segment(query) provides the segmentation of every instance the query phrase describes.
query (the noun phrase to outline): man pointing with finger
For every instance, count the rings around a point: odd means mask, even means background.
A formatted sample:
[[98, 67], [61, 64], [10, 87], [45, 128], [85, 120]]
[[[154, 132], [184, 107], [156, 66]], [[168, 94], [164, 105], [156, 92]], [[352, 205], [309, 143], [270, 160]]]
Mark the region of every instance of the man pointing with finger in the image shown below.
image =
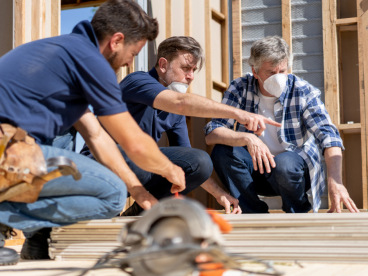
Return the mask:
[[[282, 208], [285, 212], [296, 213], [308, 212], [313, 206], [313, 211], [317, 212], [321, 204], [321, 196], [325, 189], [325, 173], [321, 158], [325, 159], [327, 171], [327, 183], [331, 204], [330, 212], [341, 212], [340, 206], [343, 202], [350, 212], [359, 212], [342, 183], [342, 153], [343, 145], [337, 129], [332, 123], [325, 107], [320, 98], [320, 91], [307, 82], [287, 72], [291, 59], [288, 46], [282, 38], [275, 36], [266, 38], [256, 41], [252, 46], [249, 61], [253, 74], [248, 73], [244, 76], [233, 81], [224, 95], [223, 103], [248, 111], [263, 115], [282, 124], [281, 128], [271, 125], [261, 134], [247, 130], [241, 125], [230, 119], [213, 119], [206, 127], [206, 144], [216, 144], [212, 153], [212, 158], [215, 170], [223, 183], [228, 187], [232, 195], [239, 200], [239, 204], [244, 213], [268, 213], [268, 205], [259, 199], [258, 195], [273, 196], [279, 195], [282, 199]], [[311, 188], [313, 200], [312, 207], [306, 193]]]

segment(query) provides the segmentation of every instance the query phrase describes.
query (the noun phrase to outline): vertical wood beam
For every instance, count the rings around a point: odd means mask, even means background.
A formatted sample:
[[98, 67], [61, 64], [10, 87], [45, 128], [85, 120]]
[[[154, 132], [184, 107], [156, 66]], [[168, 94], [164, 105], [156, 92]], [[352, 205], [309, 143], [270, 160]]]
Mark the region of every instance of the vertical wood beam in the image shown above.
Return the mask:
[[212, 15], [210, 3], [210, 0], [205, 0], [205, 8], [204, 12], [205, 12], [204, 18], [205, 30], [205, 46], [206, 64], [205, 69], [206, 67], [206, 97], [210, 99], [212, 98], [212, 86], [213, 88], [212, 79], [212, 72], [211, 65], [212, 67], [211, 58], [211, 25]]
[[227, 0], [221, 0], [221, 12], [225, 17], [223, 21], [221, 23], [221, 48], [222, 70], [222, 82], [226, 83], [226, 86], [230, 85], [229, 84], [229, 33], [228, 26], [229, 22], [228, 15], [228, 5]]
[[61, 13], [61, 1], [52, 1], [51, 4], [51, 36], [56, 36], [60, 35], [61, 19], [60, 21]]
[[340, 123], [339, 89], [338, 63], [337, 58], [337, 44], [336, 21], [336, 0], [327, 0], [322, 2], [322, 9], [323, 31], [323, 38], [324, 60], [324, 80], [325, 100], [325, 104], [328, 111], [330, 115], [332, 121], [337, 127]]
[[233, 34], [232, 33], [233, 39], [233, 75], [234, 79], [242, 76], [242, 41], [241, 8], [241, 1], [239, 0], [232, 0], [232, 17], [233, 23], [229, 23], [232, 24]]
[[184, 35], [187, 36], [191, 36], [192, 17], [191, 15], [192, 13], [192, 9], [191, 0], [185, 0], [184, 5], [184, 21], [185, 19], [184, 26]]
[[171, 0], [166, 0], [165, 18], [166, 22], [165, 30], [166, 34], [166, 38], [170, 37], [172, 34], [172, 25], [171, 27], [172, 19], [171, 21], [172, 15], [171, 11], [172, 9]]
[[[287, 42], [288, 46], [289, 44], [290, 54], [292, 54], [292, 29], [291, 10], [291, 0], [282, 0], [282, 5], [281, 9], [282, 15], [282, 33], [283, 39]], [[292, 68], [290, 68], [289, 70], [290, 74], [292, 72]]]
[[[333, 123], [337, 126], [340, 124], [340, 117], [339, 94], [339, 84], [337, 50], [337, 43], [336, 20], [336, 14], [337, 8], [335, 0], [327, 0], [322, 2], [323, 42], [324, 56], [324, 81], [325, 101], [325, 105]], [[330, 197], [329, 199], [329, 207], [330, 205]]]
[[[362, 168], [362, 193], [363, 209], [368, 209], [368, 144], [368, 130], [367, 126], [368, 118], [368, 97], [366, 96], [365, 89], [368, 88], [368, 61], [365, 54], [368, 50], [368, 12], [363, 12], [361, 16], [358, 17], [358, 49], [359, 71], [360, 93], [360, 109], [361, 131], [361, 140]], [[357, 1], [358, 7], [358, 15], [359, 13], [359, 1]]]
[[14, 47], [16, 47], [24, 43], [25, 39], [25, 0], [15, 0], [14, 15]]
[[33, 41], [41, 38], [42, 36], [42, 20], [41, 22], [42, 16], [42, 0], [32, 0], [31, 20], [32, 24], [31, 31], [31, 40]]
[[[193, 0], [185, 0], [184, 5], [184, 21], [185, 19], [184, 26], [184, 35], [187, 36], [191, 36], [191, 31], [192, 19], [192, 15], [191, 17], [192, 12], [191, 7], [192, 7], [191, 2]], [[192, 144], [193, 138], [194, 133], [195, 131], [193, 129], [192, 119], [190, 116], [186, 116], [186, 120], [188, 132], [188, 135], [191, 142]], [[192, 93], [192, 86], [189, 86], [187, 93]]]

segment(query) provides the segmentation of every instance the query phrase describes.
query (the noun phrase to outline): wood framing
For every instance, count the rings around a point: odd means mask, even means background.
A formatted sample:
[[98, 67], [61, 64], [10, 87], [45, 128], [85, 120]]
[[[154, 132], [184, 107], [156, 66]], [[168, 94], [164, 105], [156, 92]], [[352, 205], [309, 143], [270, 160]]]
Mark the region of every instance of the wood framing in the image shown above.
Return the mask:
[[[356, 0], [356, 7], [352, 7], [347, 11], [345, 6], [346, 2], [342, 2], [338, 0], [330, 0], [326, 1], [322, 1], [324, 58], [325, 86], [325, 103], [332, 120], [338, 127], [347, 149], [344, 153], [343, 168], [344, 183], [353, 199], [359, 208], [368, 209], [368, 198], [367, 179], [368, 175], [367, 160], [368, 153], [367, 148], [367, 106], [368, 102], [365, 91], [367, 75], [367, 61], [365, 54], [368, 49], [367, 30], [368, 25], [367, 18], [366, 9], [363, 9], [368, 2], [360, 0]], [[357, 59], [358, 65], [354, 60]], [[350, 70], [356, 70], [356, 73]], [[355, 17], [351, 15], [358, 15]], [[354, 10], [356, 8], [356, 14]]]
[[323, 32], [324, 63], [324, 77], [325, 83], [324, 87], [325, 91], [325, 104], [328, 111], [330, 115], [332, 121], [337, 127], [340, 123], [339, 110], [340, 110], [339, 103], [339, 93], [338, 95], [339, 87], [338, 69], [337, 56], [337, 37], [335, 24], [336, 22], [336, 2], [328, 0], [329, 1], [322, 1], [322, 8]]
[[166, 8], [165, 11], [166, 19], [165, 30], [166, 34], [166, 38], [170, 37], [172, 34], [172, 25], [171, 27], [172, 22], [171, 17], [172, 17], [171, 8], [171, 0], [166, 0], [165, 3]]
[[26, 25], [24, 18], [23, 19], [25, 12], [25, 0], [15, 0], [14, 21], [14, 47], [16, 47], [24, 43], [25, 39], [25, 23]]
[[241, 0], [232, 0], [232, 23], [231, 21], [233, 32], [233, 79], [238, 78], [242, 76], [242, 40], [241, 19]]
[[[292, 27], [291, 16], [291, 1], [289, 0], [282, 0], [281, 6], [282, 18], [282, 36], [289, 46], [290, 52], [291, 55], [292, 53], [292, 30], [291, 25]], [[289, 73], [291, 73], [293, 68], [289, 68]]]
[[224, 17], [221, 21], [221, 45], [222, 53], [221, 51], [222, 67], [222, 82], [226, 84], [226, 87], [224, 91], [226, 90], [229, 84], [229, 44], [228, 42], [229, 38], [228, 23], [229, 25], [228, 18], [228, 5], [227, 0], [221, 0], [221, 13]]
[[212, 16], [211, 11], [210, 0], [205, 0], [205, 13], [204, 17], [205, 31], [205, 40], [206, 66], [206, 97], [211, 99], [212, 97], [212, 76], [211, 51], [211, 24], [210, 26], [211, 21], [210, 21]]
[[[368, 12], [364, 10], [364, 13], [359, 17], [358, 24], [359, 42], [359, 73], [361, 82], [360, 85], [360, 92], [361, 98], [360, 102], [361, 114], [361, 135], [362, 157], [362, 181], [363, 179], [362, 187], [363, 205], [363, 209], [368, 209], [368, 155], [368, 129], [367, 125], [368, 121], [368, 98], [364, 90], [368, 87], [368, 62], [366, 56], [368, 49]], [[361, 1], [366, 3], [368, 1]]]
[[[66, 0], [61, 0], [61, 7], [63, 10], [79, 8], [83, 8], [87, 7], [98, 6], [107, 0], [87, 0], [83, 1], [79, 0], [70, 1]], [[57, 1], [52, 1], [55, 2]]]

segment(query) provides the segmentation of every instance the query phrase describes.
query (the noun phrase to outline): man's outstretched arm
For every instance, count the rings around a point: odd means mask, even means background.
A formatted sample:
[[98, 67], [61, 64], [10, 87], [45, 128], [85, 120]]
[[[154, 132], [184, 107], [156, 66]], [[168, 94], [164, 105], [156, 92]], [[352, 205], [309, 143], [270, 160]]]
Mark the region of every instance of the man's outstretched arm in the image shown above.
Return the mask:
[[281, 128], [281, 124], [278, 123], [261, 115], [248, 112], [225, 104], [219, 103], [198, 95], [186, 93], [184, 94], [169, 90], [165, 90], [158, 94], [153, 103], [153, 107], [165, 111], [172, 113], [189, 116], [209, 118], [227, 118], [234, 119], [245, 126], [248, 130], [253, 131], [258, 135], [262, 133], [266, 128], [266, 124], [274, 125]]

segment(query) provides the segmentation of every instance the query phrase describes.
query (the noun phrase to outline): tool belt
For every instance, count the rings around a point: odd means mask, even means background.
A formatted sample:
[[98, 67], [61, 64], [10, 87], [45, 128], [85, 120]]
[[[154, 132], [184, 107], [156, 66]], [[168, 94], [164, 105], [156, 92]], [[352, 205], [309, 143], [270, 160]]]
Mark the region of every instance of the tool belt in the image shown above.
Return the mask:
[[[15, 127], [9, 124], [0, 124], [0, 202], [7, 200], [8, 201], [31, 203], [37, 200], [44, 184], [48, 181], [63, 175], [72, 174], [75, 179], [79, 179], [80, 175], [74, 163], [70, 160], [64, 157], [54, 158], [46, 162], [41, 149], [34, 139], [28, 135], [26, 131], [18, 127]], [[48, 164], [55, 166], [59, 168], [49, 173], [47, 171]], [[64, 169], [68, 166], [68, 170]]]

